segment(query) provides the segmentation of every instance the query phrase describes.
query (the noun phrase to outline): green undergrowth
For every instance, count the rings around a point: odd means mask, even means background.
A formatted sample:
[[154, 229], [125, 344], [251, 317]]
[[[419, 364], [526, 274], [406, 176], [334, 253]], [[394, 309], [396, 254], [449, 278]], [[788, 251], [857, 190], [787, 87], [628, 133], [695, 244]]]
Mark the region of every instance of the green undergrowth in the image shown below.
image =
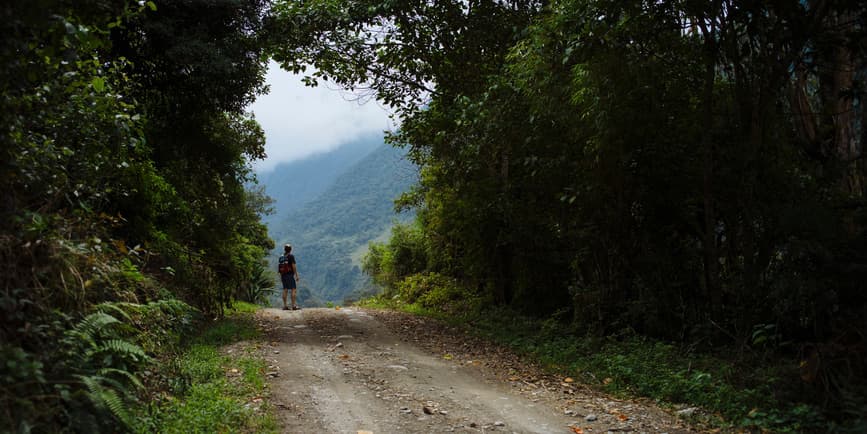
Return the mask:
[[662, 405], [674, 409], [697, 407], [702, 410], [692, 413], [692, 422], [710, 427], [743, 429], [767, 432], [856, 432], [865, 427], [864, 422], [856, 417], [844, 423], [832, 421], [817, 405], [808, 403], [810, 392], [799, 382], [797, 362], [750, 355], [701, 354], [682, 347], [640, 336], [628, 330], [615, 336], [599, 337], [582, 335], [569, 330], [569, 326], [556, 319], [541, 320], [523, 316], [511, 310], [499, 308], [469, 309], [456, 313], [448, 313], [383, 297], [375, 297], [359, 302], [364, 307], [396, 310], [434, 318], [465, 328], [473, 334], [506, 346], [544, 366], [549, 371], [580, 379], [585, 383], [618, 397], [644, 397], [654, 399]]
[[[236, 303], [231, 310], [227, 310], [225, 317], [209, 324], [182, 344], [182, 351], [162, 364], [163, 374], [167, 380], [164, 391], [155, 396], [151, 404], [142, 410], [135, 431], [139, 433], [180, 433], [251, 432], [260, 433], [279, 432], [275, 420], [263, 397], [268, 393], [265, 378], [266, 363], [256, 354], [256, 342], [259, 332], [251, 315], [258, 307], [245, 303]], [[232, 351], [225, 351], [227, 345]]]

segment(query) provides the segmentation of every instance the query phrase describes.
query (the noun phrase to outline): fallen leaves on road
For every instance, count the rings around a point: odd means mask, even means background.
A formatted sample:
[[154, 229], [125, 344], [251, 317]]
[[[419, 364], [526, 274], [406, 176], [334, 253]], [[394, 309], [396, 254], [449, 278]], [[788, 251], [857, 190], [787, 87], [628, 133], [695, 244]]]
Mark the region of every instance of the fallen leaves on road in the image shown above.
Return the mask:
[[576, 434], [584, 434], [584, 430], [582, 428], [578, 427], [570, 427], [572, 431]]
[[613, 409], [609, 411], [609, 414], [613, 415], [619, 420], [622, 422], [628, 421], [629, 417], [617, 409]]
[[570, 377], [566, 377], [563, 381], [565, 383], [573, 383], [575, 381], [574, 379]]

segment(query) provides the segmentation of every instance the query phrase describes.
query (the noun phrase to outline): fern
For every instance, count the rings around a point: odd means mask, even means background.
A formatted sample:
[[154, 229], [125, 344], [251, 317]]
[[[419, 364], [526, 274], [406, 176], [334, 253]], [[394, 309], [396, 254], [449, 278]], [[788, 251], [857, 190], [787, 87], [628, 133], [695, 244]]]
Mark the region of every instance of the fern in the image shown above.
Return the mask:
[[102, 345], [101, 350], [109, 352], [113, 354], [131, 358], [136, 361], [145, 361], [150, 359], [141, 347], [137, 345], [121, 339], [111, 339], [106, 341]]
[[137, 388], [143, 388], [143, 385], [136, 375], [128, 371], [122, 369], [114, 368], [103, 368], [98, 370], [99, 374], [104, 377], [109, 378], [110, 375], [115, 374], [120, 376], [126, 379]]
[[87, 388], [86, 396], [95, 407], [108, 409], [112, 415], [113, 415], [127, 427], [131, 426], [131, 418], [126, 404], [117, 391], [100, 383], [103, 381], [112, 382], [109, 378], [98, 376], [75, 375]]
[[98, 339], [101, 332], [111, 326], [121, 322], [116, 318], [103, 312], [95, 312], [83, 318], [70, 332], [89, 343], [93, 343]]
[[99, 312], [106, 313], [113, 312], [118, 314], [122, 318], [129, 322], [133, 321], [130, 316], [122, 307], [142, 306], [137, 304], [132, 303], [120, 302], [105, 302], [95, 306], [95, 310]]

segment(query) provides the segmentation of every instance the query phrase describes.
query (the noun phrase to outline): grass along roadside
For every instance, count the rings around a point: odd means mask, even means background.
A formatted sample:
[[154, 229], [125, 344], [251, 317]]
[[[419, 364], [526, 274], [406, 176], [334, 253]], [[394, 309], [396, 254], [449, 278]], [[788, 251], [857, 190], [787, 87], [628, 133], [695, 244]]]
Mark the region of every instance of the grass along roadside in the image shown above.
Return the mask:
[[797, 396], [802, 392], [798, 383], [797, 364], [777, 359], [741, 358], [737, 359], [685, 351], [677, 346], [643, 337], [627, 331], [617, 336], [601, 337], [583, 336], [569, 330], [569, 326], [556, 319], [541, 320], [525, 317], [506, 309], [468, 309], [449, 314], [419, 306], [381, 297], [377, 297], [356, 303], [364, 307], [397, 310], [433, 318], [465, 329], [473, 334], [502, 345], [539, 363], [549, 371], [578, 379], [589, 385], [619, 397], [645, 397], [653, 399], [706, 427], [778, 432], [807, 432], [848, 431], [845, 427], [836, 425], [814, 405], [799, 401]]
[[180, 353], [160, 365], [160, 375], [166, 379], [165, 389], [146, 407], [140, 412], [135, 430], [140, 433], [180, 433], [249, 432], [261, 433], [278, 432], [271, 408], [267, 404], [267, 384], [265, 380], [265, 363], [257, 354], [256, 350], [259, 333], [252, 316], [259, 307], [245, 303], [236, 303], [231, 311], [227, 311], [224, 318], [209, 324], [184, 344]]

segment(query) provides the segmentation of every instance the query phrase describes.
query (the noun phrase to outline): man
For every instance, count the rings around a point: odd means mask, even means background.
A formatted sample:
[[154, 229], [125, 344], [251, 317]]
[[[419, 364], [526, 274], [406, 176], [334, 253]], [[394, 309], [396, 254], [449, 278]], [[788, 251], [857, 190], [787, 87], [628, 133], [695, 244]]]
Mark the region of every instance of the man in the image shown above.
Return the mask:
[[283, 302], [283, 310], [289, 310], [290, 308], [287, 304], [287, 294], [291, 289], [291, 310], [298, 310], [299, 308], [296, 303], [296, 280], [301, 280], [298, 275], [296, 262], [294, 257], [291, 253], [292, 247], [289, 243], [284, 246], [284, 254], [279, 258], [278, 265], [278, 271], [280, 271], [283, 288], [282, 298]]

